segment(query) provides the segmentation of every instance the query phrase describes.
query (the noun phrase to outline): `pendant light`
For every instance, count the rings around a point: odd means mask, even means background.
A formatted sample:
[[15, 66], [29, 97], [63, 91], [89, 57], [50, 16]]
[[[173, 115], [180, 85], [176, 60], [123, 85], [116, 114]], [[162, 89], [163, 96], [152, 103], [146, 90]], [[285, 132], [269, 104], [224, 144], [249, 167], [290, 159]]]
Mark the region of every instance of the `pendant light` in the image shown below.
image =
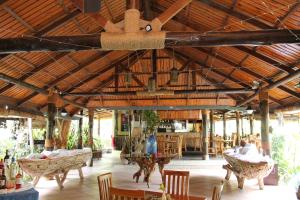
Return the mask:
[[154, 78], [152, 77], [151, 76], [148, 80], [148, 91], [150, 92], [154, 92], [156, 89], [156, 83]]
[[170, 72], [170, 83], [176, 83], [178, 82], [179, 70], [176, 68], [175, 61], [174, 48], [173, 50], [173, 67]]

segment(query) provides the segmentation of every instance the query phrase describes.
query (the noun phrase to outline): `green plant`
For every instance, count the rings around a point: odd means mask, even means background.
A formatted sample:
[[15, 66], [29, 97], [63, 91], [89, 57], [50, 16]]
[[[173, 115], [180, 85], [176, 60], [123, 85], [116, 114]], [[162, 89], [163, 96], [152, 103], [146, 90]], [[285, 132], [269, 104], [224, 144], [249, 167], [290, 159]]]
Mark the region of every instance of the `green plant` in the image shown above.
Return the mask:
[[68, 135], [67, 148], [69, 149], [73, 149], [77, 148], [78, 135], [75, 130], [76, 129], [71, 129], [71, 130]]
[[277, 134], [273, 135], [272, 140], [272, 157], [274, 161], [278, 164], [278, 169], [279, 175], [282, 181], [286, 183], [296, 174], [300, 172], [299, 151], [300, 138], [299, 134], [294, 133], [296, 134]]
[[101, 139], [99, 138], [93, 138], [93, 150], [102, 150], [103, 145]]
[[146, 129], [147, 134], [152, 134], [156, 129], [159, 124], [160, 120], [159, 116], [156, 112], [149, 110], [147, 110], [143, 112], [143, 120], [146, 121], [147, 126]]

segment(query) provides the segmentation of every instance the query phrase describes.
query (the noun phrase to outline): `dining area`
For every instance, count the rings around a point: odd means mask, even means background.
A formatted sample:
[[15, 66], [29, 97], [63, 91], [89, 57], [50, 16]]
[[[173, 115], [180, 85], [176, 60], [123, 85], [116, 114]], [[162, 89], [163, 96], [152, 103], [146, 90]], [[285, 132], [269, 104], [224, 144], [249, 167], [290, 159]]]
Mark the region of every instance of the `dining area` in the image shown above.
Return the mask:
[[[193, 196], [189, 194], [189, 171], [185, 171], [165, 170], [163, 174], [163, 182], [160, 186], [161, 191], [157, 191], [137, 189], [131, 189], [115, 187], [113, 186], [112, 181], [113, 176], [111, 172], [106, 173], [102, 174], [97, 177], [99, 189], [100, 200], [109, 200], [128, 199], [151, 200], [172, 200], [170, 199], [179, 200], [204, 200], [208, 199], [204, 196]], [[218, 186], [214, 186], [212, 200], [221, 200], [221, 194], [223, 187], [223, 183]]]

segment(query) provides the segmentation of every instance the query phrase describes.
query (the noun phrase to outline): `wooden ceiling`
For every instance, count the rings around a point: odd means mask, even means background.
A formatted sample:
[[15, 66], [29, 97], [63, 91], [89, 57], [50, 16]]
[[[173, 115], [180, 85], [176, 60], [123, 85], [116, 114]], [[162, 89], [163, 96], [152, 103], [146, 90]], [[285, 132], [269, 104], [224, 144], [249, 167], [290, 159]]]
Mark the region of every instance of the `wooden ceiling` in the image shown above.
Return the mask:
[[[0, 81], [0, 104], [19, 109], [23, 108], [43, 111], [47, 104], [47, 90], [54, 88], [61, 92], [61, 96], [70, 101], [60, 106], [65, 106], [68, 111], [75, 113], [79, 111], [77, 103], [85, 107], [110, 108], [134, 106], [160, 106], [164, 107], [189, 106], [234, 106], [243, 100], [248, 99], [251, 94], [224, 94], [220, 93], [182, 94], [158, 96], [140, 95], [109, 95], [80, 97], [69, 95], [69, 93], [114, 93], [128, 91], [147, 91], [148, 79], [152, 76], [157, 76], [157, 89], [177, 91], [187, 90], [250, 89], [254, 81], [259, 81], [263, 87], [271, 85], [275, 82], [298, 71], [300, 67], [300, 49], [299, 44], [281, 44], [269, 46], [201, 47], [185, 47], [172, 49], [133, 51], [106, 51], [94, 50], [63, 52], [28, 52], [0, 55], [0, 73], [15, 79], [9, 83], [5, 81]], [[170, 31], [196, 31], [200, 32], [223, 31], [227, 32], [277, 29], [300, 30], [300, 4], [298, 0], [193, 0], [190, 4], [163, 26], [163, 30]], [[0, 38], [18, 38], [29, 35], [38, 38], [44, 36], [65, 36], [95, 34], [104, 30], [100, 23], [89, 15], [83, 13], [69, 0], [7, 0], [0, 0]], [[270, 107], [274, 108], [296, 104], [300, 98], [300, 89], [294, 87], [300, 80], [299, 76], [290, 81], [270, 90]], [[115, 23], [121, 21], [128, 6], [128, 1], [120, 0], [102, 0], [99, 14]], [[153, 18], [162, 13], [176, 1], [174, 0], [151, 0], [150, 10], [146, 11], [142, 3], [140, 9], [144, 16]], [[175, 66], [180, 72], [178, 83], [170, 83], [170, 70]], [[17, 84], [16, 80], [42, 89], [45, 93], [36, 92], [23, 85]], [[125, 78], [129, 71], [133, 75], [130, 84], [126, 84]], [[248, 103], [257, 104], [257, 98]]]

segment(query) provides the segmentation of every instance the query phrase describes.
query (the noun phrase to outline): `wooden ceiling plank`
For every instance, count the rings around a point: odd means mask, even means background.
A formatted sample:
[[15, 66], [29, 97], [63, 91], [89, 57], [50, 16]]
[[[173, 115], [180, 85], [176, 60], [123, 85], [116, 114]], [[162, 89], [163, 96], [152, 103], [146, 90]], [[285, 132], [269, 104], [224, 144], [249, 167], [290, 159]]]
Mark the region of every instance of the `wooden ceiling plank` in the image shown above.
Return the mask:
[[[76, 66], [76, 67], [72, 69], [67, 73], [66, 73], [54, 80], [47, 84], [44, 88], [44, 89], [48, 89], [53, 87], [60, 82], [65, 79], [73, 75], [84, 68], [96, 61], [100, 59], [103, 56], [107, 55], [110, 52], [106, 52], [102, 53], [98, 53], [95, 55], [91, 57], [87, 60], [81, 64]], [[38, 95], [38, 93], [33, 93], [23, 99], [17, 102], [18, 107], [19, 106], [23, 104], [28, 101], [34, 97]]]
[[267, 24], [255, 18], [251, 18], [251, 16], [246, 15], [234, 10], [232, 10], [229, 8], [225, 6], [215, 2], [211, 0], [197, 0], [197, 2], [207, 5], [215, 9], [219, 10], [223, 12], [240, 20], [248, 21], [246, 22], [252, 25], [260, 28], [261, 29], [273, 29], [273, 26]]
[[[17, 85], [24, 88], [31, 90], [35, 92], [37, 92], [43, 95], [48, 96], [49, 94], [50, 93], [46, 90], [42, 88], [40, 88], [36, 86], [20, 80], [13, 77], [11, 77], [2, 73], [0, 73], [0, 80], [2, 80], [6, 82], [11, 83], [15, 85]], [[74, 106], [82, 108], [86, 108], [84, 106], [74, 102], [62, 97], [59, 94], [59, 98], [65, 102], [66, 102], [73, 105]]]
[[189, 4], [190, 4], [192, 0], [178, 0], [169, 7], [162, 13], [157, 17], [163, 26], [166, 23], [173, 17], [183, 9]]
[[[268, 83], [269, 84], [273, 84], [274, 82], [266, 77], [262, 76], [262, 75], [251, 70], [241, 65], [236, 64], [228, 59], [220, 55], [213, 54], [209, 51], [202, 48], [197, 48], [197, 49], [206, 54], [222, 61], [230, 65], [239, 70], [251, 75], [252, 76], [256, 78], [264, 81]], [[300, 98], [300, 94], [284, 86], [280, 85], [278, 88], [291, 95], [299, 99]]]
[[[234, 47], [248, 54], [265, 62], [270, 64], [274, 67], [282, 71], [284, 71], [290, 73], [294, 71], [291, 71], [293, 67], [291, 65], [291, 67], [279, 62], [272, 58], [266, 56], [262, 54], [256, 52], [245, 47]], [[253, 25], [258, 27], [262, 29], [272, 29], [273, 27], [267, 25], [261, 22], [258, 23], [257, 20], [256, 20], [251, 19], [246, 21], [250, 23]], [[182, 18], [178, 17], [175, 16], [173, 19], [178, 22], [182, 24], [185, 24], [185, 22]], [[232, 11], [232, 12], [225, 7], [223, 6], [220, 7], [220, 8], [225, 9], [227, 14], [231, 15], [229, 14], [235, 13], [235, 11]], [[209, 0], [205, 0], [206, 4], [215, 5], [219, 5]], [[249, 17], [247, 16], [242, 17], [238, 15], [233, 15], [236, 17], [240, 19], [249, 19]], [[190, 23], [189, 27], [190, 27], [195, 30], [198, 30], [199, 28], [195, 26]], [[162, 9], [157, 7], [154, 7], [155, 10], [159, 12], [162, 12]], [[219, 9], [220, 4], [219, 6], [217, 6]]]
[[276, 28], [280, 28], [278, 27], [284, 26], [285, 21], [288, 20], [289, 17], [294, 14], [294, 12], [298, 10], [300, 7], [300, 2], [296, 3], [288, 10], [286, 14], [278, 19], [274, 27]]
[[4, 7], [3, 5], [3, 9], [8, 13], [14, 18], [27, 29], [33, 33], [37, 32], [36, 31], [32, 26], [19, 16], [17, 15], [15, 11], [14, 11], [9, 7], [5, 5]]
[[[280, 86], [288, 82], [292, 81], [292, 80], [300, 77], [300, 70], [298, 70], [291, 74], [280, 79], [269, 85], [262, 88], [261, 87], [261, 91], [267, 91]], [[238, 103], [237, 106], [241, 106], [244, 105], [249, 102], [253, 100], [258, 94], [259, 93], [254, 93], [256, 94], [252, 95], [246, 99]]]
[[[54, 60], [50, 59], [40, 65], [33, 69], [27, 73], [26, 73], [20, 77], [18, 79], [22, 81], [23, 81], [32, 76], [38, 72], [42, 70], [47, 67], [53, 63], [53, 61]], [[10, 83], [4, 87], [0, 89], [0, 94], [4, 93], [6, 91], [14, 86], [15, 85]], [[57, 60], [58, 60], [66, 55], [68, 53], [62, 53], [60, 54], [55, 56], [54, 59]]]

